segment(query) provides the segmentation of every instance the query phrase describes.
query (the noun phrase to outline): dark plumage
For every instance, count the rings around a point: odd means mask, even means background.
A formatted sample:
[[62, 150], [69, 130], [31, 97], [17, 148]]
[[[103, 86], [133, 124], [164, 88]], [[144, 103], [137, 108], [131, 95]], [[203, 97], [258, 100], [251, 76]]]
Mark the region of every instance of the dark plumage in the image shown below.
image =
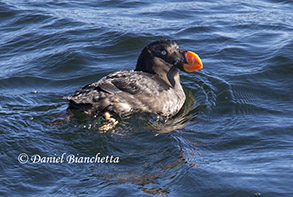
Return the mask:
[[128, 115], [134, 113], [140, 113], [144, 112], [157, 114], [165, 118], [169, 118], [175, 115], [181, 108], [185, 101], [185, 96], [180, 82], [179, 69], [189, 72], [202, 68], [202, 64], [198, 56], [192, 52], [179, 49], [176, 43], [170, 40], [162, 40], [151, 43], [143, 49], [138, 59], [135, 71], [119, 71], [104, 77], [97, 82], [88, 85], [76, 91], [73, 96], [65, 97], [69, 102], [69, 109], [77, 110], [92, 115], [99, 115], [106, 112], [118, 114], [120, 116]]

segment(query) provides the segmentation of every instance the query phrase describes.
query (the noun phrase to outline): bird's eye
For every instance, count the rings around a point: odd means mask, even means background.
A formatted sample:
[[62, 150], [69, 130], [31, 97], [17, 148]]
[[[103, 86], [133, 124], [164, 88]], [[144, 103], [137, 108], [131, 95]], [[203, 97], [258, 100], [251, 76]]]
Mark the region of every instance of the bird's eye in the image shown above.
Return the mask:
[[162, 50], [161, 53], [161, 55], [166, 55], [168, 53], [164, 50]]

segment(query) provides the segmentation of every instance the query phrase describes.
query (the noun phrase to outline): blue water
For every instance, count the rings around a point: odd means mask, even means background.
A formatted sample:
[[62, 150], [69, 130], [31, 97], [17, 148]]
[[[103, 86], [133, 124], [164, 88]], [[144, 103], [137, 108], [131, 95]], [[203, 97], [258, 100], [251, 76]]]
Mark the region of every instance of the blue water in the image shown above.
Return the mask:
[[[45, 1], [37, 0], [15, 1], [11, 0], [0, 3], [0, 148], [0, 195], [7, 196], [19, 195], [120, 196], [280, 196], [293, 196], [292, 182], [293, 168], [293, 87], [293, 2], [289, 0], [224, 1], [177, 1], [169, 0], [156, 2], [127, 0], [115, 1]], [[98, 80], [108, 74], [119, 70], [134, 69], [138, 55], [145, 45], [158, 39], [173, 39], [182, 48], [196, 52], [202, 59], [205, 68], [195, 73], [181, 73], [181, 81], [188, 98], [178, 117], [165, 123], [138, 115], [121, 121], [115, 129], [106, 133], [99, 132], [100, 119], [78, 114], [68, 122], [60, 125], [53, 125], [52, 121], [65, 117], [68, 104], [62, 97], [72, 95], [76, 89]], [[102, 156], [114, 156], [120, 159], [118, 163], [70, 163], [66, 160], [62, 163], [35, 162], [31, 160], [33, 155], [44, 157], [61, 157], [64, 153], [66, 159], [71, 154], [77, 157], [95, 157], [98, 152]], [[20, 153], [27, 154], [29, 160], [23, 164], [18, 161]]]

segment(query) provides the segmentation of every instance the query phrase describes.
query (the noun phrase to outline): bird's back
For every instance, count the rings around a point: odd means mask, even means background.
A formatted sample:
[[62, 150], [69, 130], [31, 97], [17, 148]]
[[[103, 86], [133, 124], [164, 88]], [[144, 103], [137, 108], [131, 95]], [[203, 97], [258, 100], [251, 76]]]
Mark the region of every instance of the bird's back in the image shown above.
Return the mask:
[[170, 117], [176, 114], [180, 109], [184, 103], [185, 99], [185, 95], [180, 84], [175, 88], [170, 86], [164, 81], [156, 75], [151, 74], [139, 71], [119, 71], [104, 77], [97, 82], [88, 85], [76, 91], [73, 96], [64, 98], [70, 101], [69, 107], [86, 113], [92, 115], [98, 115], [105, 111], [113, 112], [121, 116], [131, 114], [131, 113], [142, 112], [154, 113], [166, 117]]

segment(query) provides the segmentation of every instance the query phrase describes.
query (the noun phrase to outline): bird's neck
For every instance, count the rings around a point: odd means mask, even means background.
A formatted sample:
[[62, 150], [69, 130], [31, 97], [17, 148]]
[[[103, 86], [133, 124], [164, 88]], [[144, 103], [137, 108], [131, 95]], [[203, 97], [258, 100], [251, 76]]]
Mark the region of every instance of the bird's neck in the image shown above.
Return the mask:
[[177, 88], [177, 87], [181, 87], [180, 83], [180, 79], [179, 70], [177, 67], [173, 66], [168, 72], [166, 75], [167, 79], [171, 86]]
[[153, 69], [154, 62], [152, 57], [151, 55], [146, 48], [144, 48], [139, 57], [136, 65], [135, 71], [141, 71], [153, 74], [155, 74], [155, 71]]
[[162, 59], [154, 57], [155, 58], [148, 58], [147, 57], [148, 61], [144, 61], [143, 59], [139, 59], [135, 70], [137, 71], [141, 71], [157, 75], [160, 78], [164, 81], [165, 81], [168, 86], [175, 87], [180, 86], [180, 82], [179, 69], [171, 64], [169, 64], [163, 61]]

